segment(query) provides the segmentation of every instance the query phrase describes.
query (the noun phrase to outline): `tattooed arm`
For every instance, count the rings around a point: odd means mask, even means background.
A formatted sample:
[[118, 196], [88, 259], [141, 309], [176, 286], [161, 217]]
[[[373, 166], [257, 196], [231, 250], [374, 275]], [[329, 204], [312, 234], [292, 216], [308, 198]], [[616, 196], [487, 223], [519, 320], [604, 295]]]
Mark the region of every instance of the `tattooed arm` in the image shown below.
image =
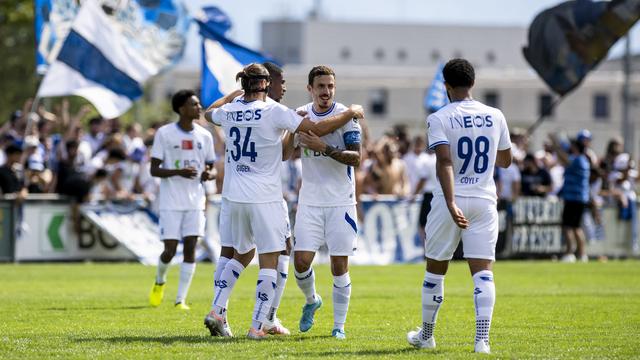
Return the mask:
[[356, 167], [360, 166], [361, 154], [361, 148], [359, 143], [347, 145], [345, 150], [338, 149], [327, 144], [319, 137], [312, 132], [307, 133], [299, 133], [301, 144], [309, 149], [320, 152], [343, 164]]

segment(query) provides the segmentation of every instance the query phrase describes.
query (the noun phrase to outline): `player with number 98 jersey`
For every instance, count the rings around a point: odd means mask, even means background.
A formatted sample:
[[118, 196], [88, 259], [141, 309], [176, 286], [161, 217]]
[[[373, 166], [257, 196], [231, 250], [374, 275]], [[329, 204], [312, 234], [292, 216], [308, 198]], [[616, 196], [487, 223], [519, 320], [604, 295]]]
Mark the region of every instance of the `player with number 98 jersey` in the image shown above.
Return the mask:
[[[504, 115], [500, 110], [483, 104], [472, 99], [450, 103], [435, 113], [428, 116], [427, 121], [429, 144], [429, 148], [433, 150], [437, 146], [441, 144], [449, 144], [453, 166], [455, 195], [463, 197], [476, 197], [497, 201], [496, 189], [493, 175], [496, 159], [496, 150], [502, 150], [511, 148], [509, 133]], [[443, 195], [442, 189], [439, 183], [433, 195]]]

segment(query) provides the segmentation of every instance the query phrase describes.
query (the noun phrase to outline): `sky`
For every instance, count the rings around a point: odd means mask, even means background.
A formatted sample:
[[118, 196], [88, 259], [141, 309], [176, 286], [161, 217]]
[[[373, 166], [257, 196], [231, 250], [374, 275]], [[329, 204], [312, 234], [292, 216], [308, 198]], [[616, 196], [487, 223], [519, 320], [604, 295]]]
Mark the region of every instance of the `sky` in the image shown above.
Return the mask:
[[[528, 26], [538, 13], [564, 1], [556, 0], [464, 0], [444, 1], [422, 0], [246, 0], [189, 0], [185, 2], [192, 13], [205, 6], [215, 5], [227, 13], [234, 25], [229, 34], [234, 41], [256, 50], [260, 49], [260, 28], [262, 20], [281, 19], [304, 20], [316, 4], [320, 4], [321, 14], [324, 19], [337, 21], [403, 23], [482, 25], [505, 25]], [[198, 37], [194, 25], [187, 49], [187, 63], [199, 63], [200, 46]], [[640, 26], [636, 25], [632, 30], [632, 52], [640, 52]], [[618, 56], [623, 53], [622, 41], [619, 41], [610, 52], [610, 56]]]

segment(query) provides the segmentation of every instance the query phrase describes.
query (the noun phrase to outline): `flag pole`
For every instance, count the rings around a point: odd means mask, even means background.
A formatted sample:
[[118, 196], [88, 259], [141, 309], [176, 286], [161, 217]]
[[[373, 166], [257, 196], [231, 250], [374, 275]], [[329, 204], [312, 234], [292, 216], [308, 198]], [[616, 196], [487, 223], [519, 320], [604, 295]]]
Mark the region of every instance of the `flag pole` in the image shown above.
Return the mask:
[[[536, 122], [529, 127], [526, 132], [527, 136], [531, 136], [536, 130], [549, 116], [544, 114], [541, 114], [536, 121]], [[563, 100], [565, 96], [561, 96], [557, 98], [556, 98], [549, 108], [549, 113], [552, 113], [556, 106], [560, 104]]]

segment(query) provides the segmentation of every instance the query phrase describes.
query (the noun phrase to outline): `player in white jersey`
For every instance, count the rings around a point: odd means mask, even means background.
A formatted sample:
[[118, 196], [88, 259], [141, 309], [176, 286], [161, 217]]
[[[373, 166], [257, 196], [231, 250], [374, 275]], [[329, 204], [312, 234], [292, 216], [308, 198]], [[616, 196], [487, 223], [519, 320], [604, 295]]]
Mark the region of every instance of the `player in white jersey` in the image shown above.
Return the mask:
[[319, 124], [314, 123], [299, 116], [295, 111], [275, 102], [266, 102], [266, 93], [270, 84], [270, 76], [265, 67], [259, 64], [249, 64], [236, 77], [241, 80], [244, 97], [242, 101], [231, 102], [233, 95], [225, 97], [226, 104], [220, 107], [218, 101], [206, 114], [206, 118], [213, 123], [222, 127], [226, 138], [226, 173], [222, 196], [226, 198], [233, 237], [234, 257], [226, 265], [216, 286], [211, 310], [204, 320], [212, 335], [231, 336], [226, 319], [226, 302], [235, 282], [244, 268], [241, 264], [253, 256], [252, 250], [256, 248], [259, 255], [260, 268], [256, 290], [256, 300], [248, 337], [252, 339], [261, 339], [267, 336], [263, 328], [277, 287], [276, 269], [280, 252], [286, 248], [287, 225], [280, 178], [280, 163], [282, 159], [282, 131], [299, 132], [312, 132], [324, 135], [336, 130], [355, 117], [363, 117], [362, 107], [355, 105], [343, 113]]
[[498, 233], [497, 197], [493, 174], [495, 166], [506, 168], [511, 164], [511, 145], [505, 117], [500, 110], [485, 105], [472, 99], [471, 92], [475, 79], [475, 73], [471, 64], [465, 59], [452, 59], [442, 68], [445, 84], [451, 103], [427, 117], [429, 148], [436, 151], [436, 171], [439, 184], [434, 191], [431, 211], [428, 216], [426, 227], [426, 254], [427, 262], [422, 291], [422, 328], [407, 333], [407, 339], [411, 345], [421, 348], [436, 348], [433, 333], [439, 309], [444, 299], [443, 284], [448, 265], [459, 242], [462, 238], [464, 255], [468, 262], [474, 284], [474, 301], [476, 312], [475, 352], [489, 353], [489, 332], [495, 299], [495, 289], [492, 270]]
[[155, 135], [151, 155], [151, 164], [150, 171], [152, 176], [161, 178], [159, 193], [159, 214], [160, 236], [164, 244], [164, 250], [159, 259], [155, 283], [150, 294], [150, 305], [159, 306], [162, 300], [169, 265], [176, 252], [179, 241], [183, 240], [183, 262], [181, 266], [177, 297], [175, 303], [176, 308], [187, 310], [186, 297], [195, 269], [195, 247], [199, 237], [204, 236], [205, 220], [205, 193], [202, 181], [214, 180], [215, 176], [213, 165], [215, 158], [212, 137], [208, 130], [192, 122], [200, 117], [202, 110], [199, 100], [192, 90], [180, 90], [172, 97], [172, 106], [174, 111], [179, 114], [178, 122], [167, 124], [158, 129]]
[[[277, 275], [277, 285], [275, 295], [265, 323], [265, 331], [270, 334], [275, 335], [290, 335], [290, 331], [282, 325], [280, 320], [277, 317], [277, 311], [281, 300], [288, 275], [290, 252], [292, 247], [290, 239], [291, 235], [289, 225], [286, 226], [288, 230], [286, 244], [286, 249], [282, 251], [278, 258]], [[222, 198], [221, 202], [220, 223], [219, 227], [220, 231], [221, 249], [214, 276], [214, 284], [218, 282], [227, 263], [232, 260], [234, 251], [233, 246], [233, 238], [231, 232], [231, 221], [226, 199]], [[282, 69], [277, 65], [270, 62], [262, 63], [270, 74], [271, 81], [268, 91], [266, 102], [280, 102], [286, 91], [286, 87]], [[239, 267], [240, 264], [243, 268], [247, 266], [253, 258], [255, 251], [251, 250], [251, 256], [245, 256], [246, 262], [239, 264], [233, 264], [229, 266]], [[283, 203], [285, 207], [287, 224], [289, 224], [288, 209], [286, 202], [283, 198]], [[283, 161], [287, 159], [290, 154], [285, 153], [283, 144]], [[243, 101], [243, 96], [239, 95], [232, 101]], [[234, 94], [241, 94], [241, 90]], [[225, 165], [230, 165], [230, 163], [225, 162]]]
[[[299, 327], [302, 332], [308, 331], [313, 325], [315, 312], [322, 304], [322, 300], [315, 290], [315, 275], [311, 265], [316, 253], [322, 245], [327, 245], [331, 262], [331, 268], [334, 279], [333, 288], [334, 323], [332, 336], [338, 339], [345, 339], [346, 335], [344, 330], [351, 291], [351, 283], [348, 271], [348, 256], [352, 256], [356, 248], [357, 230], [356, 219], [355, 174], [354, 167], [358, 167], [361, 159], [360, 148], [360, 126], [355, 119], [332, 133], [320, 137], [313, 133], [298, 135], [301, 147], [302, 175], [302, 185], [299, 196], [294, 233], [294, 261], [296, 282], [306, 297], [306, 303], [303, 307]], [[297, 109], [307, 114], [313, 122], [322, 123], [325, 118], [347, 111], [347, 107], [334, 101], [335, 91], [335, 73], [331, 68], [324, 66], [316, 66], [309, 72], [307, 89], [314, 101]]]

